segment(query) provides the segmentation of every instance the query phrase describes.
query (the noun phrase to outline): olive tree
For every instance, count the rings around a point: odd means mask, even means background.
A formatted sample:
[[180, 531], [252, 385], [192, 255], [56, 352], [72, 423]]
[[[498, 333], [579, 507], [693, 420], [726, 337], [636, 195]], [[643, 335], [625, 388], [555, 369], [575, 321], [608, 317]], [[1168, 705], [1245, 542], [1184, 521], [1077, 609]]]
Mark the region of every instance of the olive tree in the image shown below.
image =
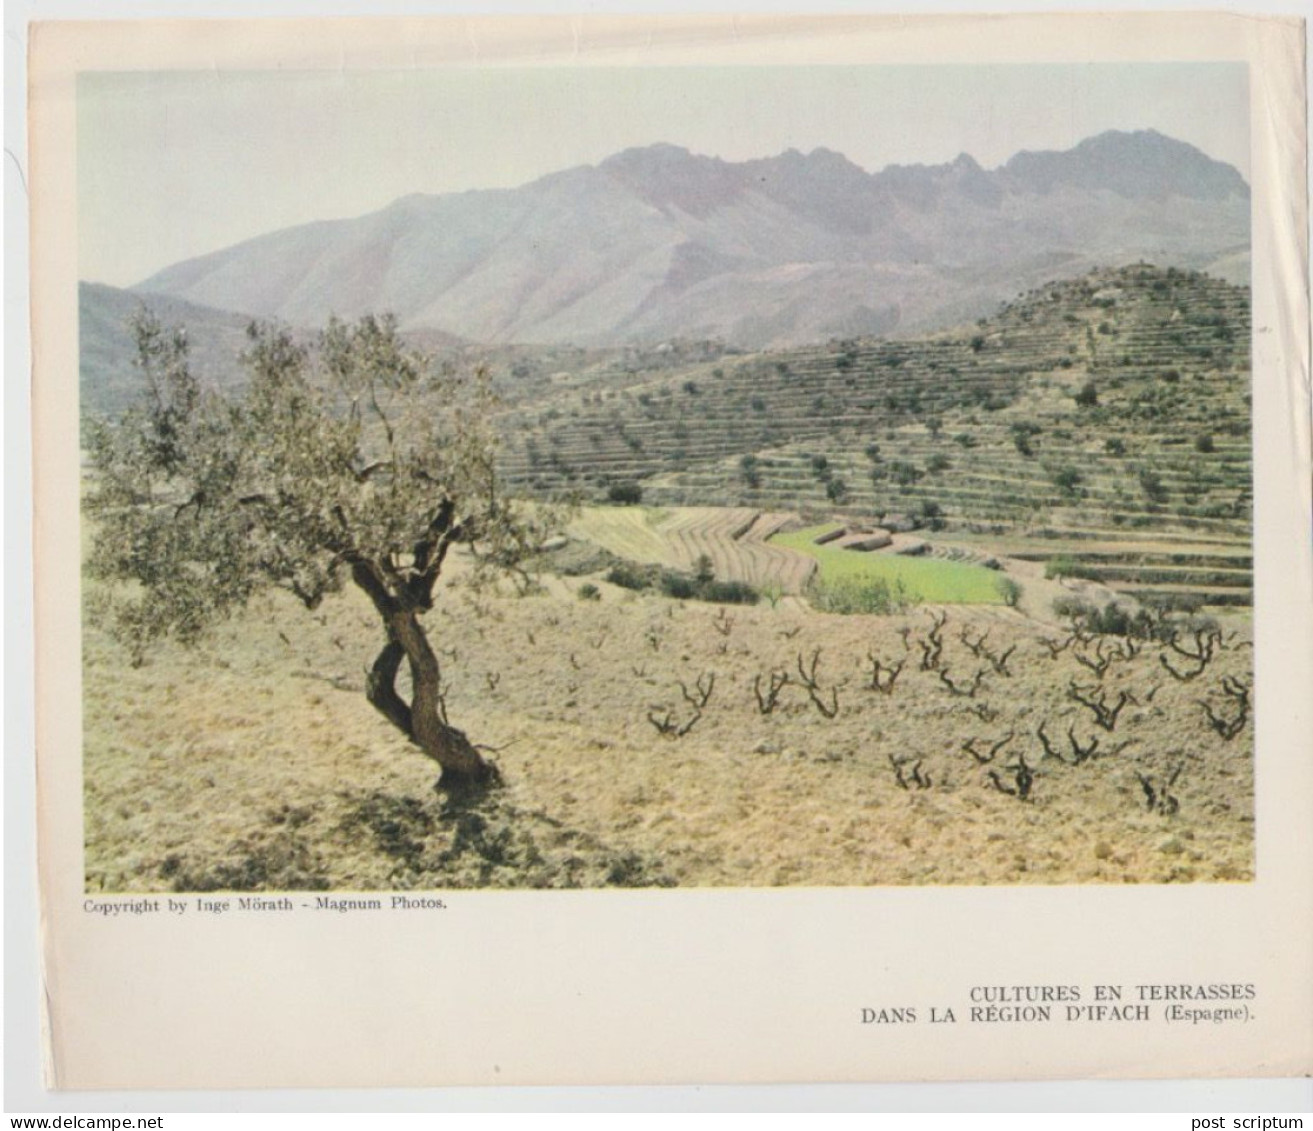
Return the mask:
[[[401, 341], [392, 318], [366, 317], [352, 325], [333, 320], [310, 350], [283, 328], [253, 323], [242, 359], [248, 380], [239, 394], [204, 388], [189, 367], [186, 335], [143, 313], [134, 323], [144, 400], [116, 421], [93, 422], [87, 432], [91, 480], [86, 503], [95, 531], [87, 572], [98, 579], [134, 582], [114, 589], [108, 623], [140, 664], [166, 634], [194, 643], [207, 627], [270, 587], [287, 591], [311, 611], [348, 581], [361, 589], [377, 612], [383, 642], [367, 676], [366, 696], [378, 711], [441, 767], [440, 786], [451, 792], [497, 782], [497, 769], [446, 716], [441, 668], [422, 621], [452, 547], [462, 544], [480, 572], [514, 570], [540, 539], [537, 521], [498, 490], [488, 377], [436, 370]], [[409, 667], [409, 702], [397, 684], [403, 662]]]

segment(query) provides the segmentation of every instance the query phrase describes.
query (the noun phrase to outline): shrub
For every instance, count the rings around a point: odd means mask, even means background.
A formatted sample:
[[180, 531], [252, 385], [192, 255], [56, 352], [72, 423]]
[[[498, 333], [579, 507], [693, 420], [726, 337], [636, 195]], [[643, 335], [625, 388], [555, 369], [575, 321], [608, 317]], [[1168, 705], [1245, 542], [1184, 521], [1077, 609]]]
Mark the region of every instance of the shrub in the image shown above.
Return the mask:
[[701, 586], [697, 595], [699, 599], [709, 602], [731, 604], [756, 604], [760, 596], [756, 589], [748, 583], [740, 581], [709, 581]]
[[1056, 616], [1077, 620], [1081, 620], [1092, 612], [1094, 607], [1088, 602], [1081, 598], [1072, 596], [1063, 595], [1054, 599], [1051, 606]]
[[668, 597], [679, 600], [694, 599], [697, 591], [697, 585], [691, 577], [671, 571], [663, 571], [660, 576], [660, 587], [663, 594]]
[[761, 476], [758, 467], [758, 458], [755, 454], [749, 453], [741, 457], [739, 465], [741, 474], [744, 482], [749, 488], [755, 489], [761, 486]]
[[1196, 437], [1194, 444], [1195, 450], [1202, 454], [1212, 454], [1215, 450], [1214, 436], [1210, 433], [1202, 433]]
[[1115, 437], [1105, 440], [1105, 451], [1109, 454], [1115, 456], [1125, 455], [1126, 449], [1125, 443], [1121, 438]]
[[1021, 455], [1030, 456], [1034, 454], [1034, 450], [1031, 439], [1042, 431], [1041, 427], [1033, 422], [1025, 421], [1012, 423], [1009, 430], [1012, 436], [1015, 448]]
[[1202, 598], [1195, 594], [1176, 593], [1147, 595], [1142, 602], [1162, 618], [1174, 615], [1181, 615], [1192, 619], [1202, 606]]
[[847, 500], [849, 493], [848, 487], [845, 480], [840, 477], [835, 477], [828, 480], [826, 484], [826, 493], [829, 500], [837, 505], [841, 505]]
[[635, 505], [641, 502], [643, 493], [640, 485], [632, 481], [614, 482], [608, 487], [607, 496], [609, 502], [624, 505]]
[[1055, 470], [1052, 474], [1052, 481], [1065, 495], [1072, 496], [1077, 495], [1079, 486], [1083, 480], [1082, 474], [1075, 467], [1067, 466]]
[[1075, 402], [1079, 407], [1095, 407], [1098, 403], [1098, 391], [1095, 382], [1091, 380], [1086, 382], [1074, 396]]
[[1156, 472], [1148, 468], [1141, 468], [1138, 473], [1139, 484], [1146, 497], [1157, 504], [1166, 500], [1168, 493], [1160, 475]]
[[1011, 577], [1001, 575], [996, 582], [996, 587], [1006, 606], [1014, 609], [1018, 604], [1023, 592], [1021, 585]]
[[947, 457], [941, 454], [936, 454], [931, 456], [927, 463], [927, 471], [930, 473], [935, 473], [950, 469], [952, 465], [951, 460]]
[[903, 612], [916, 603], [918, 598], [908, 590], [900, 578], [891, 585], [885, 578], [867, 578], [848, 576], [828, 580], [814, 579], [807, 589], [808, 600], [818, 611], [846, 615], [891, 615]]
[[749, 583], [738, 581], [717, 581], [709, 575], [690, 576], [671, 570], [660, 571], [659, 584], [662, 592], [671, 599], [686, 600], [698, 600], [716, 603], [733, 604], [756, 604], [761, 596]]
[[585, 582], [578, 587], [577, 595], [580, 600], [591, 601], [599, 601], [601, 598], [601, 592], [597, 585], [590, 582]]
[[657, 571], [654, 567], [643, 566], [627, 561], [615, 563], [608, 571], [604, 578], [610, 583], [629, 590], [642, 591], [653, 584]]
[[1136, 611], [1115, 603], [1097, 606], [1076, 597], [1059, 597], [1053, 603], [1054, 613], [1071, 620], [1083, 630], [1096, 635], [1112, 635], [1150, 639], [1169, 639], [1175, 631], [1176, 625], [1143, 609]]
[[1088, 631], [1098, 634], [1130, 636], [1143, 634], [1141, 630], [1148, 622], [1147, 614], [1141, 612], [1134, 614], [1124, 606], [1109, 604], [1092, 610], [1085, 619], [1085, 625]]
[[904, 461], [896, 461], [889, 466], [898, 484], [902, 486], [908, 486], [914, 484], [922, 478], [923, 473], [915, 464]]

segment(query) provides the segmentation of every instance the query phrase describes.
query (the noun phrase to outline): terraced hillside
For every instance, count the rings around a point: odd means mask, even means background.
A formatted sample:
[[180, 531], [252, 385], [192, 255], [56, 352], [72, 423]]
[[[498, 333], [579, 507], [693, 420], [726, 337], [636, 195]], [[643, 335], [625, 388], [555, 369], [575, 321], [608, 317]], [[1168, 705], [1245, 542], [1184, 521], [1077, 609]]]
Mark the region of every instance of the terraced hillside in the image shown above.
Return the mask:
[[759, 588], [773, 587], [782, 592], [798, 593], [816, 571], [816, 560], [805, 553], [768, 541], [796, 516], [789, 512], [765, 513], [748, 508], [683, 508], [673, 511], [626, 508], [587, 508], [574, 523], [575, 533], [625, 560], [691, 571], [705, 555], [718, 579], [748, 583]]
[[576, 389], [508, 415], [505, 472], [520, 488], [542, 493], [572, 488], [601, 496], [615, 482], [637, 481], [646, 502], [661, 505], [725, 505], [866, 517], [901, 513], [934, 532], [937, 541], [982, 542], [1021, 558], [1073, 558], [1081, 571], [1131, 593], [1190, 595], [1211, 605], [1249, 603], [1251, 494], [1248, 291], [1202, 274], [1140, 265], [1103, 271], [1038, 288], [971, 327], [913, 341], [862, 339], [690, 365], [600, 392]]

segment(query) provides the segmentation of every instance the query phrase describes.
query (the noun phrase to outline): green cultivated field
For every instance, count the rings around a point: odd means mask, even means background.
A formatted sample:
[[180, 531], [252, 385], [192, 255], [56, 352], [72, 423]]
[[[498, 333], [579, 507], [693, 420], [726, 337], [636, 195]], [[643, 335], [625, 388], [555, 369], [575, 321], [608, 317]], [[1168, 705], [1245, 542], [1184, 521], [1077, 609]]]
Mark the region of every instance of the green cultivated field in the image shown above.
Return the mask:
[[892, 586], [900, 581], [909, 595], [929, 603], [952, 604], [999, 604], [1004, 602], [999, 587], [1000, 574], [986, 568], [948, 561], [903, 556], [885, 553], [867, 553], [814, 544], [816, 538], [837, 528], [837, 523], [827, 523], [776, 535], [771, 539], [771, 543], [808, 554], [818, 560], [821, 584], [882, 580]]

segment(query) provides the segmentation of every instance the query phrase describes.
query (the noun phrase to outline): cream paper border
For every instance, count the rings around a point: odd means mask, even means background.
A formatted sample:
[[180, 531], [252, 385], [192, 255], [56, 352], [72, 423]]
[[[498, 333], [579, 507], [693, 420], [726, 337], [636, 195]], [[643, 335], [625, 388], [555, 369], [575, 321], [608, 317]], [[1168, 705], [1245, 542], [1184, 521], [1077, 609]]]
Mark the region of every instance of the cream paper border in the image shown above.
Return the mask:
[[[34, 24], [30, 52], [39, 853], [49, 1084], [65, 1088], [971, 1080], [1294, 1075], [1313, 1072], [1313, 756], [1309, 373], [1303, 40], [1300, 22], [1241, 15], [1125, 14], [961, 17], [497, 17]], [[1249, 63], [1253, 186], [1257, 827], [1255, 883], [1183, 886], [453, 893], [440, 917], [275, 917], [273, 922], [198, 917], [100, 920], [83, 914], [78, 515], [75, 77], [78, 70], [562, 65], [1140, 61], [1237, 60]], [[1259, 994], [1248, 1026], [862, 1026], [862, 1006], [962, 1004], [971, 985], [1219, 982], [1255, 982]]]

